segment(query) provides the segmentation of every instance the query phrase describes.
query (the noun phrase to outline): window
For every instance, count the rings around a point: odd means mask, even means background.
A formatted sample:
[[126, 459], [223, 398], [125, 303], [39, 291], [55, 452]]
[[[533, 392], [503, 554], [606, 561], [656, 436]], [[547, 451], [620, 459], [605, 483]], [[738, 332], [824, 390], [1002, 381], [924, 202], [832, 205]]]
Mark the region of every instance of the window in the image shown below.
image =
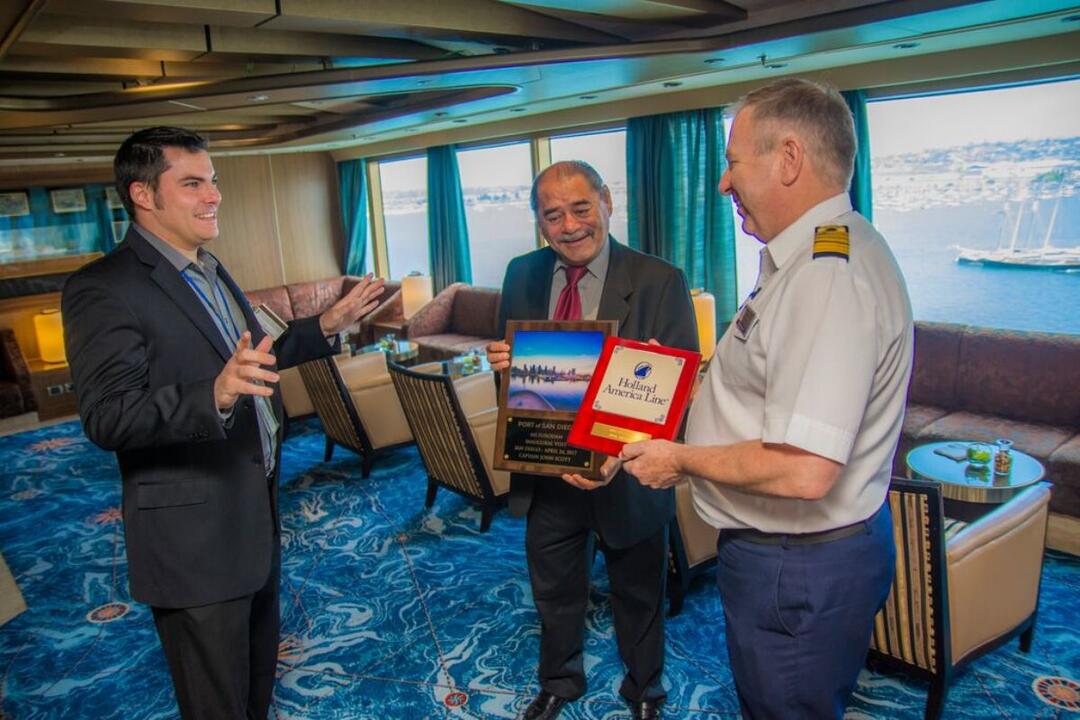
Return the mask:
[[[729, 197], [731, 204], [735, 238], [737, 286], [737, 302], [741, 305], [753, 290], [756, 284], [759, 271], [759, 265], [760, 251], [763, 246], [761, 242], [743, 230], [742, 222], [733, 199]], [[730, 139], [730, 134], [733, 117], [726, 114], [724, 118], [726, 139]], [[726, 169], [726, 160], [724, 167]]]
[[383, 214], [385, 225], [390, 279], [399, 279], [413, 271], [430, 275], [430, 257], [428, 247], [426, 157], [379, 162], [379, 170], [383, 202]]
[[1080, 333], [1080, 238], [1077, 234], [1080, 213], [1080, 81], [1072, 80], [1031, 86], [872, 102], [868, 107], [875, 224], [889, 242], [904, 272], [916, 319], [1025, 330]]
[[567, 160], [582, 160], [594, 167], [612, 192], [613, 212], [610, 224], [610, 234], [619, 241], [624, 243], [628, 242], [626, 163], [626, 130], [619, 130], [551, 138], [550, 144], [552, 162]]
[[469, 238], [473, 285], [500, 288], [506, 268], [512, 258], [536, 249], [535, 223], [529, 204], [532, 175], [529, 143], [521, 142], [508, 145], [457, 151]]

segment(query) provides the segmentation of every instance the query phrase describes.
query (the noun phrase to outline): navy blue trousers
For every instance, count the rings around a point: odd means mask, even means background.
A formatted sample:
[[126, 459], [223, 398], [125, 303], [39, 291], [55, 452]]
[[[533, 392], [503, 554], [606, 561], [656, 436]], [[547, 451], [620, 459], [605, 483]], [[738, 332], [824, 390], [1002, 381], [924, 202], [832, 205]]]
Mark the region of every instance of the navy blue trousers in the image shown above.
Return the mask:
[[755, 543], [721, 532], [718, 547], [717, 581], [725, 614], [727, 645], [743, 717], [747, 720], [773, 720], [842, 718], [845, 706], [867, 654], [875, 614], [884, 603], [893, 580], [895, 556], [891, 517], [887, 506], [866, 522], [864, 531], [836, 541], [810, 545], [770, 545]]

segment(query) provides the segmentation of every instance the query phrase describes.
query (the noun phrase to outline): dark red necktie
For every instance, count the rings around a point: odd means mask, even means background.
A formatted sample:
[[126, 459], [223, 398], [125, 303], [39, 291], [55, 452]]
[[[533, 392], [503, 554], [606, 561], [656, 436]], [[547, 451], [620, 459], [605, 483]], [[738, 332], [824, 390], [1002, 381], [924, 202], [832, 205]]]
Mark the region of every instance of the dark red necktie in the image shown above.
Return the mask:
[[564, 266], [567, 282], [559, 295], [554, 313], [553, 320], [559, 320], [578, 321], [582, 319], [582, 308], [580, 294], [577, 285], [587, 271], [587, 266]]

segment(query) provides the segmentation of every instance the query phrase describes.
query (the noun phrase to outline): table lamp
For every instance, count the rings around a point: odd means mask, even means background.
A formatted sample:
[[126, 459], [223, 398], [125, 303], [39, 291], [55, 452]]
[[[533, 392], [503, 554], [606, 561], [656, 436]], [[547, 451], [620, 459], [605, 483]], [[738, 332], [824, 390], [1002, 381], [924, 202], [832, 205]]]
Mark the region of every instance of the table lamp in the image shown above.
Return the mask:
[[45, 363], [66, 363], [66, 356], [62, 320], [62, 316], [59, 310], [55, 308], [43, 309], [44, 310], [34, 316], [33, 320], [37, 342], [41, 358]]
[[701, 288], [691, 290], [692, 301], [696, 319], [700, 350], [704, 361], [708, 362], [714, 353], [717, 341], [716, 336], [716, 314], [715, 297]]
[[402, 278], [401, 285], [403, 313], [403, 317], [407, 320], [426, 304], [433, 299], [433, 294], [431, 278], [415, 271]]

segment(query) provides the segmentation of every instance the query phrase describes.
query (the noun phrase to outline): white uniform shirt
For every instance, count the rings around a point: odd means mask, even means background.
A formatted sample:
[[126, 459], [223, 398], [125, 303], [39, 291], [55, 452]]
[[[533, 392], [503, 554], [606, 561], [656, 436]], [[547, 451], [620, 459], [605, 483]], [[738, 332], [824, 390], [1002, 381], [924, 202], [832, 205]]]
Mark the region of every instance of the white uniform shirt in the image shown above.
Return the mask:
[[[698, 478], [691, 479], [695, 508], [706, 521], [717, 528], [754, 528], [764, 532], [801, 533], [824, 531], [867, 519], [882, 505], [886, 494], [904, 410], [913, 352], [912, 314], [906, 287], [894, 257], [881, 235], [860, 215], [853, 212], [847, 194], [832, 197], [811, 209], [762, 248], [762, 272], [758, 288], [743, 307], [743, 330], [733, 321], [719, 342], [709, 373], [691, 408], [686, 438], [691, 445], [724, 445], [759, 439], [766, 443], [788, 444], [845, 465], [837, 481], [825, 498], [815, 501], [753, 495]], [[828, 224], [848, 225], [850, 240], [849, 258], [812, 256], [815, 227]]]

